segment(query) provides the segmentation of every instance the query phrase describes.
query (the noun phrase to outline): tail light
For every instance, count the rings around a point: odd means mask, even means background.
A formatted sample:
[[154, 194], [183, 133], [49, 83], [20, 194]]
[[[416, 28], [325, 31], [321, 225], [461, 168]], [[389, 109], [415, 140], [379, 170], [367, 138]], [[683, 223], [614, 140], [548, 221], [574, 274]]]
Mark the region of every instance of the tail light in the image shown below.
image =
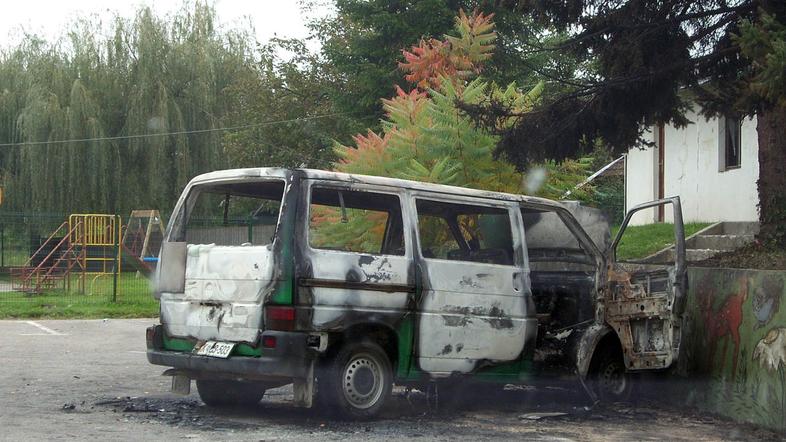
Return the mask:
[[146, 329], [146, 345], [148, 349], [163, 349], [163, 340], [162, 325], [154, 325]]
[[264, 348], [267, 348], [272, 349], [276, 347], [277, 343], [277, 338], [274, 336], [264, 336], [262, 340], [262, 344]]
[[295, 329], [296, 317], [296, 309], [291, 306], [267, 306], [265, 310], [265, 328], [269, 330], [273, 330], [290, 331]]

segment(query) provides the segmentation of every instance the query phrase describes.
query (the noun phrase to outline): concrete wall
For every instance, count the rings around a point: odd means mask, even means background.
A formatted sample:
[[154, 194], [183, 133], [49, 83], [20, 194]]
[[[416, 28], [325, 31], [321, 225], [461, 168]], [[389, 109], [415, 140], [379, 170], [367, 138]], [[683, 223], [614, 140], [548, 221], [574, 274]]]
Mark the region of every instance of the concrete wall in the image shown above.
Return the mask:
[[[680, 129], [667, 125], [664, 130], [665, 147], [664, 152], [664, 196], [681, 196], [685, 221], [758, 221], [758, 197], [756, 183], [759, 174], [758, 159], [758, 147], [755, 118], [743, 120], [741, 139], [741, 167], [722, 171], [722, 127], [723, 121], [716, 118], [707, 120], [693, 111], [686, 115], [694, 123]], [[629, 151], [626, 163], [626, 208], [657, 198], [658, 178], [657, 169], [658, 155], [657, 146], [642, 149], [634, 148]], [[657, 220], [652, 209], [635, 216], [633, 224], [645, 224]], [[656, 130], [645, 134], [648, 140], [656, 141]], [[670, 221], [671, 217], [667, 210], [666, 221]]]
[[786, 431], [786, 309], [785, 302], [786, 272], [728, 269], [691, 268], [689, 272], [690, 284], [678, 371], [687, 378], [676, 394], [686, 395], [683, 400], [700, 408], [727, 416], [739, 421], [752, 423]]

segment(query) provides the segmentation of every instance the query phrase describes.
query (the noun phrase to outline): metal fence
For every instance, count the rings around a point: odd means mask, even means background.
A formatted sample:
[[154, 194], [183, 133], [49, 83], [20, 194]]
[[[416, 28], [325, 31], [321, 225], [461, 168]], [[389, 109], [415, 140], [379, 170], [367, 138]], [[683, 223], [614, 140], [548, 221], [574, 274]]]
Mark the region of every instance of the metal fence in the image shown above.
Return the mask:
[[[153, 299], [150, 281], [151, 270], [155, 267], [155, 258], [140, 255], [129, 226], [120, 215], [79, 215], [48, 213], [17, 213], [0, 211], [0, 317], [49, 316], [136, 316], [157, 314], [157, 301]], [[145, 241], [146, 248], [155, 241]]]

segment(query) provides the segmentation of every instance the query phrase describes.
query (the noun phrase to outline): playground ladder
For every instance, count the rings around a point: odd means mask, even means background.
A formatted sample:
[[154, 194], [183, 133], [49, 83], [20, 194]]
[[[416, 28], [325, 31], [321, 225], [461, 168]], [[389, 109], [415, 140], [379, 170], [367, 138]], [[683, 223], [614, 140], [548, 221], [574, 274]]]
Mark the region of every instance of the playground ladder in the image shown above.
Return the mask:
[[[77, 253], [73, 244], [69, 241], [71, 234], [79, 228], [79, 223], [72, 226], [65, 222], [57, 228], [26, 262], [24, 266], [11, 269], [12, 285], [15, 290], [34, 293], [39, 293], [45, 289], [55, 288], [59, 282], [65, 281], [73, 268], [78, 265], [84, 270], [84, 258]], [[47, 246], [54, 242], [54, 238], [68, 226], [68, 232], [52, 248], [37, 266], [33, 267], [32, 262]], [[61, 250], [62, 246], [67, 243], [65, 250]]]

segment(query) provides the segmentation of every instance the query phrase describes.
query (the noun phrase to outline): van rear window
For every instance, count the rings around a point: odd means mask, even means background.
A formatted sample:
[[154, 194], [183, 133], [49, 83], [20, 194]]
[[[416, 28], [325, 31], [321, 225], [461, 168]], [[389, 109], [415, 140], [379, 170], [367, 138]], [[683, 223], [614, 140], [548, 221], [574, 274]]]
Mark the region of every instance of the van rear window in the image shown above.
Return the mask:
[[254, 245], [264, 245], [272, 243], [275, 233], [284, 190], [284, 181], [249, 182], [245, 181], [241, 183], [230, 183], [198, 186], [193, 189], [189, 196], [186, 206], [187, 221], [180, 238], [190, 244], [211, 244], [232, 246], [245, 244]]

